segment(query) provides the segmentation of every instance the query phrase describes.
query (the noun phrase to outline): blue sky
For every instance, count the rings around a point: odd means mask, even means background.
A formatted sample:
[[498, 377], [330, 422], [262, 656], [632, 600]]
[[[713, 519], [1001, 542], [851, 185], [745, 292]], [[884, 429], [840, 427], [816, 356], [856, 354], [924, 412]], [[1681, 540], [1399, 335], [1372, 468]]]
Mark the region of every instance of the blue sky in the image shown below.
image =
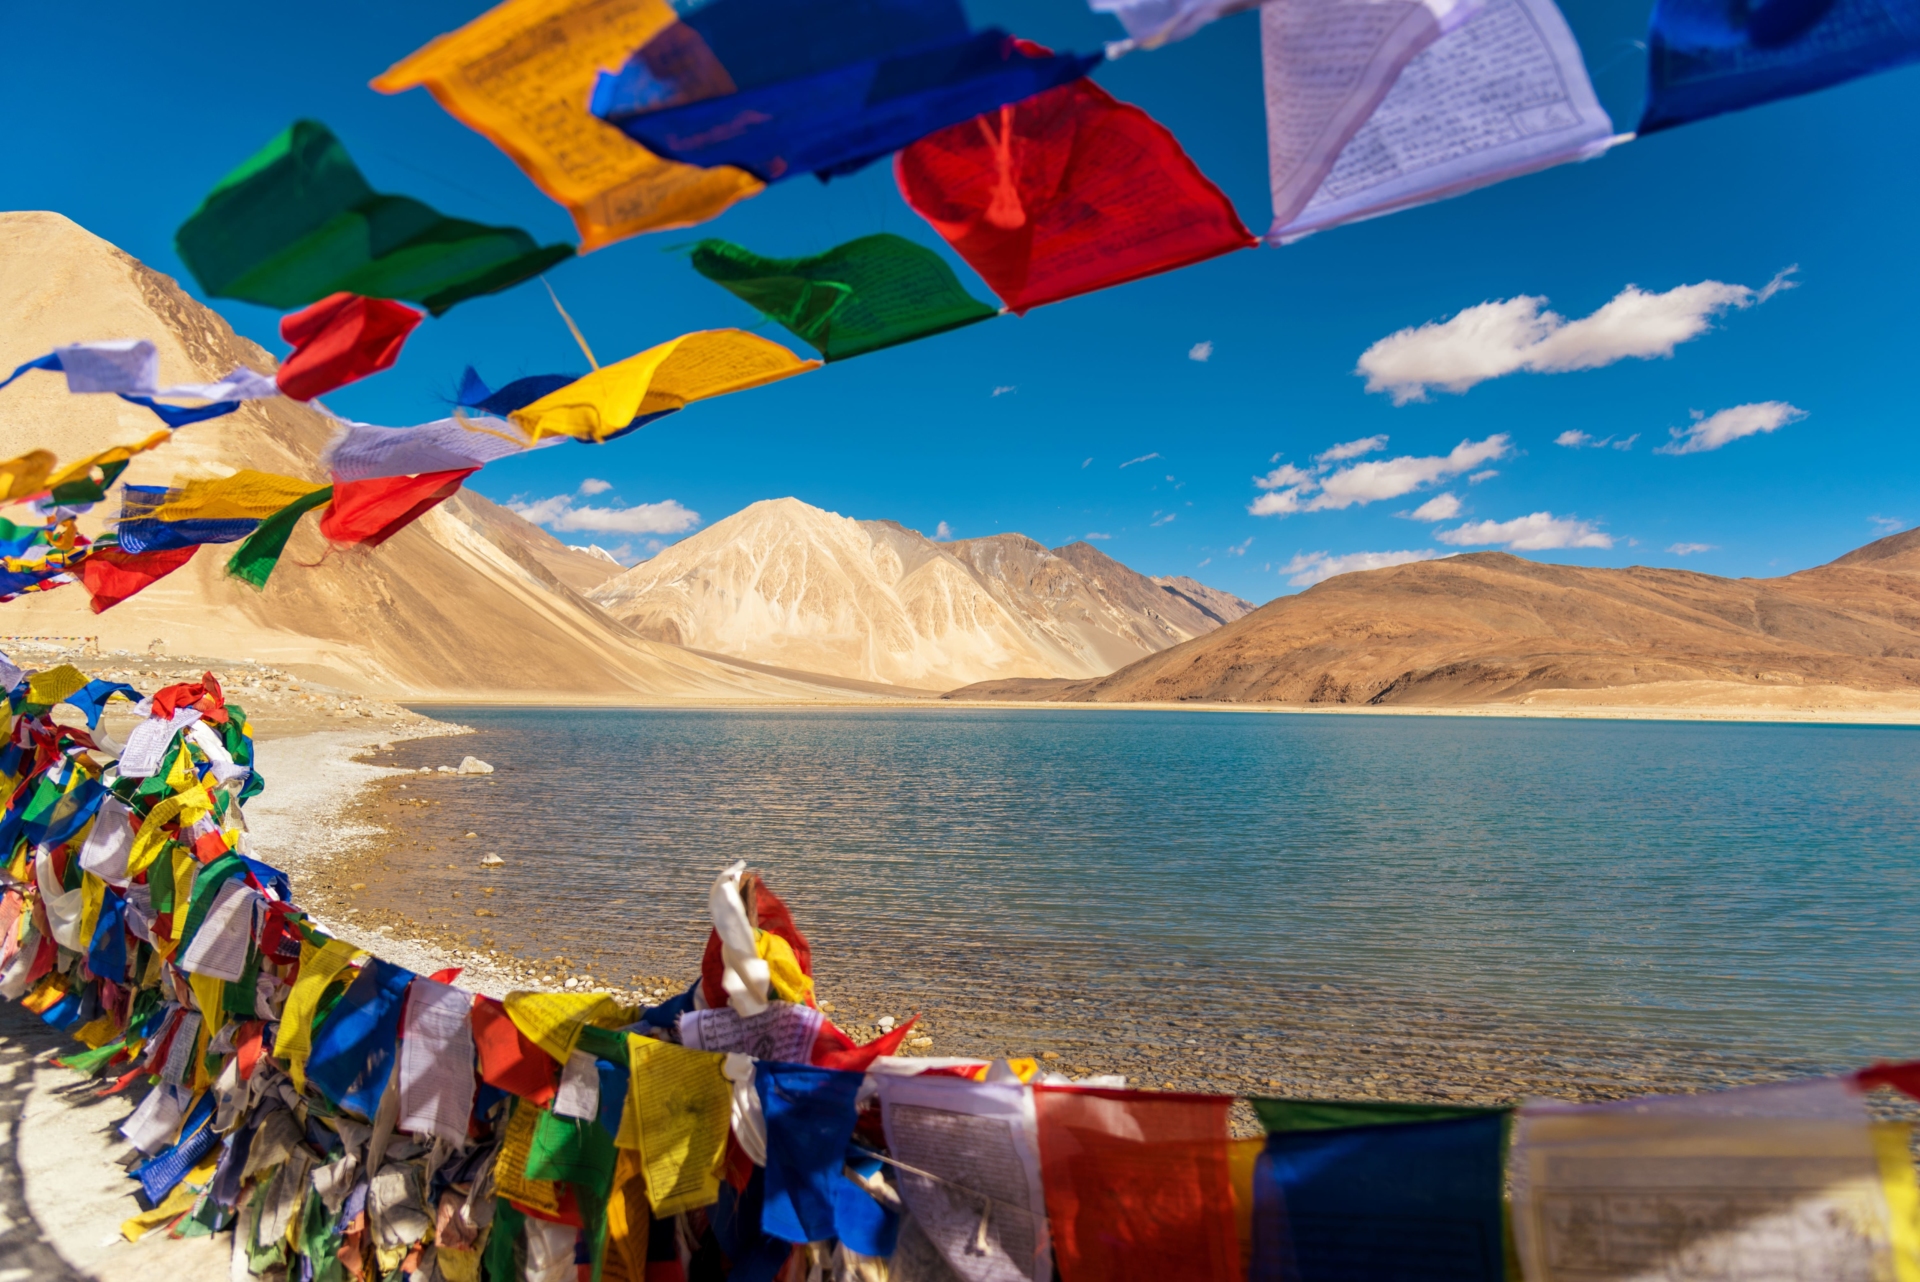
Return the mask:
[[[967, 537], [1017, 530], [1054, 545], [1097, 533], [1101, 548], [1144, 573], [1187, 574], [1262, 602], [1358, 554], [1520, 545], [1519, 554], [1578, 564], [1683, 566], [1716, 574], [1766, 576], [1817, 564], [1920, 518], [1912, 412], [1898, 371], [1914, 360], [1920, 70], [1910, 69], [1636, 141], [1606, 156], [1275, 249], [1262, 249], [855, 360], [777, 385], [699, 405], [603, 448], [565, 446], [487, 467], [473, 487], [498, 501], [556, 499], [620, 508], [674, 501], [710, 524], [757, 499], [787, 495], [842, 513]], [[488, 143], [443, 114], [423, 90], [388, 98], [364, 86], [391, 62], [482, 10], [473, 2], [341, 0], [324, 8], [227, 3], [14, 7], [0, 108], [9, 144], [0, 207], [56, 209], [192, 288], [172, 249], [172, 231], [216, 180], [297, 116], [328, 122], [379, 189], [415, 195], [453, 214], [571, 239], [571, 222]], [[639, 237], [558, 267], [549, 277], [604, 362], [696, 328], [761, 325], [750, 309], [695, 274], [674, 247], [714, 234], [771, 255], [806, 253], [879, 230], [945, 246], [900, 200], [886, 165], [842, 181], [785, 181], [698, 230]], [[1653, 310], [1708, 325], [1669, 356], [1570, 372], [1518, 372], [1400, 404], [1354, 371], [1379, 340], [1485, 303], [1531, 297], [1573, 322], [1634, 286], [1654, 294], [1708, 282], [1748, 288], [1675, 294]], [[1095, 79], [1168, 125], [1256, 231], [1269, 219], [1256, 16], [1242, 13], [1181, 44], [1104, 66]], [[396, 426], [439, 417], [465, 363], [497, 383], [524, 373], [582, 370], [582, 359], [537, 284], [467, 304], [419, 329], [397, 368], [327, 398], [337, 413]], [[1564, 0], [1602, 100], [1623, 132], [1638, 118], [1644, 72], [1642, 0]], [[970, 16], [1060, 48], [1092, 49], [1119, 29], [1075, 0], [967, 0]], [[238, 330], [278, 352], [277, 313], [244, 304], [214, 303]], [[1370, 358], [1393, 379], [1430, 366], [1430, 332]], [[1313, 475], [1274, 516], [1250, 513], [1284, 463]], [[1678, 428], [1698, 447], [1761, 421], [1778, 423], [1714, 447], [1655, 454]], [[576, 529], [562, 537], [646, 551], [646, 535]], [[1382, 436], [1379, 450], [1315, 464], [1333, 446]], [[1447, 520], [1403, 517], [1445, 493], [1459, 505]], [[1366, 498], [1413, 474], [1431, 481], [1399, 497]], [[1793, 287], [1756, 302], [1766, 284], [1794, 265]], [[1492, 319], [1527, 320], [1529, 305], [1511, 304]], [[951, 259], [978, 297], [992, 297], [964, 265]]]

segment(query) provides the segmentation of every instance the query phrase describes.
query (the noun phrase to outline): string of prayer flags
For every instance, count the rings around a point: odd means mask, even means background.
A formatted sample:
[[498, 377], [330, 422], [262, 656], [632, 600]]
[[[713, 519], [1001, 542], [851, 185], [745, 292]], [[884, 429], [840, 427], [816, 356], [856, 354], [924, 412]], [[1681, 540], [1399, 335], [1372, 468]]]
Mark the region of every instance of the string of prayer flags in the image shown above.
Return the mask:
[[476, 467], [416, 475], [338, 482], [332, 487], [333, 495], [320, 522], [320, 533], [331, 542], [375, 547], [454, 494]]
[[244, 469], [228, 477], [191, 481], [178, 488], [127, 485], [122, 490], [122, 510], [116, 529], [120, 549], [134, 554], [241, 540], [253, 533], [261, 521], [321, 487], [310, 482]]
[[264, 589], [300, 518], [306, 513], [331, 502], [334, 487], [328, 486], [313, 491], [262, 520], [256, 529], [242, 541], [226, 564], [225, 573], [258, 589]]
[[1920, 59], [1920, 0], [1772, 0], [1768, 3], [1728, 4], [1713, 0], [1658, 0], [1651, 15], [1647, 40], [1649, 79], [1646, 105], [1637, 131], [1643, 135], [1684, 123], [1811, 92]]
[[[234, 412], [242, 401], [276, 395], [280, 391], [272, 378], [240, 366], [213, 384], [184, 384], [161, 387], [158, 382], [158, 350], [149, 339], [100, 341], [66, 345], [17, 367], [0, 384], [2, 389], [32, 369], [64, 373], [70, 393], [114, 394], [131, 403], [149, 408], [172, 429]], [[159, 401], [159, 397], [199, 399], [208, 403], [196, 406], [179, 406]]]
[[1095, 12], [1111, 13], [1123, 25], [1134, 47], [1150, 49], [1187, 38], [1203, 27], [1228, 15], [1256, 7], [1260, 0], [1088, 0], [1089, 8]]
[[509, 288], [574, 255], [571, 245], [540, 246], [520, 228], [488, 226], [451, 218], [412, 198], [375, 193], [330, 130], [316, 121], [297, 121], [220, 182], [175, 234], [176, 249], [206, 293], [282, 309], [302, 308], [340, 292], [419, 302], [437, 317], [460, 301]]
[[533, 442], [547, 436], [565, 436], [596, 443], [614, 439], [693, 402], [764, 385], [821, 367], [822, 361], [802, 360], [780, 345], [736, 328], [689, 333], [591, 373], [509, 414]]
[[1442, 199], [1558, 164], [1592, 158], [1619, 141], [1591, 86], [1578, 46], [1553, 0], [1449, 0], [1380, 4], [1367, 0], [1273, 0], [1260, 8], [1274, 220], [1267, 240], [1279, 244], [1332, 226]]
[[522, 428], [508, 420], [491, 417], [470, 418], [463, 416], [405, 428], [390, 428], [342, 420], [339, 431], [322, 454], [322, 461], [337, 482], [476, 468], [501, 458], [559, 443], [559, 437], [531, 441]]
[[349, 293], [336, 293], [281, 319], [280, 334], [295, 349], [276, 371], [275, 382], [281, 393], [295, 400], [305, 401], [393, 366], [410, 332], [424, 319], [419, 311], [388, 299], [368, 298]]
[[617, 75], [604, 75], [594, 89], [593, 111], [657, 154], [698, 165], [734, 165], [770, 182], [809, 172], [828, 177], [852, 172], [930, 133], [1083, 76], [1105, 56], [1030, 55], [1002, 31], [992, 28], [853, 62], [824, 71], [685, 102], [656, 105], [659, 82], [639, 55]]
[[572, 374], [532, 375], [513, 380], [496, 391], [489, 388], [473, 367], [468, 366], [463, 373], [454, 403], [468, 409], [477, 409], [488, 415], [501, 416], [507, 415], [577, 380], [579, 376]]
[[371, 87], [389, 95], [424, 85], [446, 112], [499, 147], [546, 195], [567, 209], [580, 235], [582, 254], [640, 233], [700, 224], [764, 188], [757, 178], [739, 169], [685, 165], [659, 158], [586, 110], [600, 70], [617, 65], [675, 23], [674, 10], [661, 0], [507, 0], [457, 30], [441, 36], [374, 79]]
[[162, 429], [137, 442], [112, 447], [77, 461], [42, 478], [43, 490], [47, 501], [59, 505], [74, 505], [103, 501], [107, 491], [124, 471], [133, 457], [156, 448], [172, 439], [170, 429]]
[[1253, 1172], [1252, 1282], [1378, 1282], [1423, 1275], [1473, 1282], [1506, 1282], [1503, 1197], [1509, 1109], [1396, 1103], [1257, 1100], [1252, 1103], [1268, 1135]]
[[724, 240], [703, 240], [694, 247], [691, 260], [696, 271], [719, 284], [815, 348], [828, 363], [994, 318], [998, 310], [969, 296], [949, 266], [935, 252], [897, 235], [879, 234], [860, 238], [816, 255], [790, 259], [766, 258]]
[[1038, 1085], [1032, 1088], [1055, 1265], [1062, 1282], [1160, 1282], [1172, 1276], [1206, 1282], [1236, 1282], [1246, 1276], [1239, 1255], [1228, 1154], [1228, 1097]]
[[904, 199], [982, 276], [1010, 310], [1022, 314], [1033, 307], [1189, 265], [1259, 243], [1242, 223], [1224, 194], [1202, 174], [1167, 130], [1138, 108], [1118, 101], [1084, 78], [933, 134], [900, 152], [895, 173]]

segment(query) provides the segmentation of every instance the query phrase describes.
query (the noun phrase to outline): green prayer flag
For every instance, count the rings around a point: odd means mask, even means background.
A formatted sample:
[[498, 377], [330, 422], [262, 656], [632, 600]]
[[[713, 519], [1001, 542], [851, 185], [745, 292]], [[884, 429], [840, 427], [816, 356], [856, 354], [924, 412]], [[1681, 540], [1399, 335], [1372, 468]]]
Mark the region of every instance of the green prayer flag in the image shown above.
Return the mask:
[[127, 1038], [123, 1036], [97, 1048], [58, 1058], [54, 1062], [72, 1071], [78, 1072], [90, 1077], [98, 1076], [112, 1058], [126, 1047]]
[[606, 1207], [612, 1188], [617, 1157], [614, 1139], [595, 1119], [578, 1119], [542, 1110], [531, 1140], [526, 1172], [529, 1179], [565, 1182], [573, 1188], [591, 1248], [594, 1280], [599, 1277], [606, 1232]]
[[304, 514], [331, 501], [334, 487], [328, 486], [303, 496], [262, 521], [254, 531], [242, 541], [226, 565], [226, 573], [258, 589], [264, 589], [297, 523]]
[[1381, 1125], [1445, 1121], [1510, 1113], [1510, 1108], [1436, 1104], [1412, 1102], [1295, 1100], [1254, 1098], [1250, 1101], [1263, 1127], [1268, 1133], [1313, 1131]]
[[524, 1257], [524, 1249], [518, 1250], [526, 1217], [502, 1196], [496, 1200], [494, 1216], [481, 1261], [483, 1282], [518, 1282], [522, 1275], [520, 1262]]
[[220, 857], [205, 865], [195, 878], [183, 927], [176, 933], [182, 957], [208, 914], [220, 888], [235, 875], [243, 875], [246, 867], [240, 856], [230, 853]]
[[793, 259], [764, 258], [730, 242], [710, 238], [697, 243], [691, 256], [694, 269], [719, 284], [818, 350], [829, 363], [958, 328], [999, 315], [997, 309], [970, 296], [946, 262], [935, 251], [899, 236], [885, 233], [864, 237], [813, 256]]
[[319, 122], [301, 119], [220, 182], [176, 233], [176, 248], [206, 293], [284, 309], [300, 308], [337, 292], [420, 302], [437, 316], [464, 299], [505, 289], [573, 255], [572, 245], [539, 246], [525, 230], [452, 219], [416, 199], [374, 192], [332, 132]]

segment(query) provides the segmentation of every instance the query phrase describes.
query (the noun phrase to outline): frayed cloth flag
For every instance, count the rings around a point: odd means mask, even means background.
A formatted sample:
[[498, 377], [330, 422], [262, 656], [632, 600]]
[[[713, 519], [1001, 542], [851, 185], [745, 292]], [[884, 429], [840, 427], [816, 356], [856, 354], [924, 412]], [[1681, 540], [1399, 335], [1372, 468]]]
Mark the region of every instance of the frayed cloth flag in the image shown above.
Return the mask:
[[280, 320], [280, 336], [295, 347], [274, 376], [281, 394], [303, 402], [393, 366], [406, 340], [424, 316], [419, 311], [388, 299], [368, 298], [349, 293], [336, 293]]
[[654, 77], [638, 55], [617, 75], [604, 75], [595, 87], [593, 111], [657, 154], [702, 165], [731, 164], [771, 181], [810, 172], [826, 176], [850, 173], [930, 133], [1083, 76], [1105, 56], [1026, 55], [1005, 32], [992, 28], [795, 78], [674, 106], [652, 107]]
[[144, 590], [155, 582], [181, 568], [190, 560], [200, 545], [196, 544], [139, 554], [109, 544], [95, 546], [81, 566], [80, 579], [90, 597], [92, 613], [98, 614]]
[[856, 1102], [865, 1075], [790, 1063], [759, 1062], [754, 1079], [766, 1126], [766, 1179], [761, 1228], [770, 1235], [797, 1243], [840, 1237], [835, 1225], [835, 1196], [856, 1119]]
[[331, 542], [375, 547], [387, 540], [427, 511], [452, 496], [476, 469], [469, 468], [414, 476], [403, 476], [337, 483], [319, 526], [320, 533]]
[[464, 371], [455, 399], [458, 405], [494, 416], [505, 416], [577, 380], [580, 376], [576, 374], [532, 375], [513, 380], [496, 391], [490, 388], [473, 367], [469, 366]]
[[305, 1066], [306, 1078], [337, 1105], [373, 1119], [389, 1084], [406, 990], [414, 977], [410, 971], [375, 957], [369, 958], [350, 987], [313, 1031], [310, 1055]]
[[675, 23], [675, 10], [663, 0], [508, 0], [398, 62], [371, 83], [374, 89], [389, 94], [424, 85], [445, 111], [498, 146], [549, 197], [567, 209], [579, 233], [584, 253], [640, 233], [701, 224], [764, 188], [760, 180], [738, 169], [680, 164], [653, 155], [589, 112], [586, 105], [602, 68], [614, 67]]
[[1637, 130], [1642, 134], [1814, 91], [1920, 59], [1920, 0], [1771, 0], [1765, 3], [1729, 3], [1725, 0], [1658, 0], [1651, 15], [1647, 39], [1649, 76], [1646, 106]]
[[244, 469], [228, 477], [189, 482], [178, 488], [127, 485], [122, 491], [122, 512], [116, 529], [121, 549], [136, 554], [211, 543], [237, 542], [254, 532], [262, 520], [321, 487], [305, 481]]
[[735, 328], [690, 333], [591, 373], [513, 412], [510, 417], [532, 440], [558, 435], [596, 443], [609, 440], [693, 402], [764, 385], [821, 367], [822, 361], [801, 359], [779, 344]]
[[1040, 1157], [1056, 1267], [1062, 1282], [1161, 1282], [1168, 1278], [1237, 1282], [1246, 1276], [1239, 1257], [1228, 1151], [1230, 1097], [1036, 1085], [1033, 1089]]
[[1426, 0], [1422, 3], [1377, 3], [1373, 0], [1272, 0], [1260, 8], [1273, 217], [1268, 242], [1281, 243], [1336, 225], [1438, 200], [1542, 169], [1599, 155], [1619, 141], [1591, 86], [1578, 45], [1553, 0]]
[[1505, 1273], [1503, 1196], [1508, 1109], [1430, 1105], [1254, 1100], [1254, 1109], [1270, 1133], [1254, 1168], [1251, 1278], [1256, 1282], [1386, 1282], [1412, 1276], [1432, 1276], [1468, 1282], [1503, 1282]]
[[540, 246], [520, 228], [488, 226], [447, 217], [417, 200], [374, 192], [331, 131], [317, 121], [299, 120], [221, 181], [175, 234], [176, 249], [200, 285], [210, 296], [233, 298], [282, 309], [301, 308], [340, 292], [420, 302], [437, 316], [462, 300], [506, 289], [573, 255], [571, 245]]
[[459, 417], [403, 428], [391, 428], [343, 420], [320, 460], [337, 482], [354, 481], [473, 468], [532, 449], [560, 443], [557, 437], [534, 442], [521, 427], [506, 419], [490, 417]]
[[994, 318], [998, 310], [969, 296], [950, 267], [935, 252], [902, 237], [884, 233], [861, 238], [816, 255], [789, 259], [766, 258], [727, 241], [705, 240], [695, 246], [690, 260], [697, 272], [720, 285], [818, 350], [829, 363]]
[[[158, 386], [158, 352], [151, 340], [136, 340], [113, 340], [69, 345], [22, 364], [0, 383], [2, 389], [32, 369], [65, 373], [70, 393], [114, 394], [131, 403], [147, 408], [173, 429], [235, 412], [243, 401], [280, 394], [272, 378], [239, 366], [217, 383]], [[164, 397], [200, 399], [208, 403], [196, 406], [169, 405], [155, 398]]]
[[1110, 13], [1121, 23], [1135, 46], [1146, 50], [1185, 39], [1210, 23], [1232, 14], [1257, 7], [1261, 0], [1088, 0], [1089, 8], [1096, 12]]
[[1186, 155], [1170, 132], [1138, 108], [1118, 101], [1090, 81], [1080, 80], [930, 135], [899, 153], [895, 173], [903, 196], [1015, 312], [1186, 266], [1258, 243], [1226, 198]]
[[298, 499], [261, 521], [253, 533], [247, 536], [226, 563], [225, 572], [257, 589], [264, 589], [300, 518], [307, 513], [330, 502], [334, 493], [333, 486], [327, 486], [316, 490]]

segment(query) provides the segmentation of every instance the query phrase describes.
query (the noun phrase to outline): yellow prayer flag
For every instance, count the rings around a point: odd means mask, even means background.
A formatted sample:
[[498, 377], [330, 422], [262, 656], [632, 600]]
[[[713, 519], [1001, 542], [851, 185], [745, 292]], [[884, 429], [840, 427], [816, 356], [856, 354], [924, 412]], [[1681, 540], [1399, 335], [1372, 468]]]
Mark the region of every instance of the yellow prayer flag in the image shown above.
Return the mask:
[[1264, 1137], [1228, 1140], [1228, 1155], [1229, 1180], [1234, 1199], [1234, 1218], [1243, 1261], [1253, 1261], [1254, 1172], [1257, 1160], [1266, 1147]]
[[1872, 1138], [1889, 1212], [1891, 1253], [1893, 1257], [1896, 1282], [1920, 1282], [1920, 1180], [1916, 1176], [1911, 1149], [1912, 1128], [1908, 1123], [1885, 1122], [1872, 1124]]
[[756, 950], [759, 956], [768, 963], [772, 993], [776, 999], [802, 1005], [812, 1005], [814, 989], [813, 980], [802, 971], [791, 945], [783, 938], [768, 931], [758, 931], [756, 939]]
[[236, 519], [264, 519], [324, 486], [310, 481], [243, 469], [227, 477], [189, 481], [179, 488], [178, 496], [160, 505], [147, 515], [150, 519], [166, 521]]
[[126, 877], [131, 879], [146, 871], [164, 849], [170, 839], [165, 827], [170, 823], [191, 824], [211, 811], [214, 805], [205, 785], [196, 785], [186, 791], [164, 798], [154, 806], [144, 821], [129, 853]]
[[524, 1098], [516, 1098], [494, 1169], [495, 1190], [501, 1195], [527, 1206], [557, 1216], [559, 1208], [556, 1185], [554, 1181], [530, 1179], [526, 1173], [534, 1133], [543, 1110]]
[[582, 254], [639, 233], [695, 225], [717, 216], [733, 203], [762, 191], [765, 185], [746, 171], [724, 166], [704, 168], [661, 159], [587, 110], [599, 70], [617, 71], [634, 52], [677, 19], [667, 0], [508, 0], [460, 28], [437, 38], [371, 82], [380, 93], [397, 93], [423, 84], [448, 113], [498, 146], [551, 198], [568, 209], [582, 238]]
[[327, 987], [361, 952], [343, 940], [329, 940], [322, 948], [303, 941], [298, 977], [286, 1000], [273, 1053], [276, 1058], [289, 1061], [289, 1070], [297, 1089], [305, 1091], [304, 1065], [311, 1052], [312, 1026], [319, 1002]]
[[629, 1035], [630, 1086], [616, 1144], [641, 1153], [648, 1196], [657, 1219], [715, 1203], [730, 1123], [731, 1087], [723, 1072], [724, 1054], [697, 1051], [636, 1035]]
[[116, 446], [74, 463], [46, 479], [36, 490], [26, 491], [33, 493], [92, 478], [94, 469], [117, 463], [122, 463], [141, 453], [148, 451], [172, 439], [173, 433], [171, 429], [160, 429], [137, 443]]
[[35, 674], [29, 681], [27, 702], [50, 706], [61, 702], [87, 685], [91, 678], [70, 664], [64, 664], [55, 668]]
[[118, 1038], [122, 1031], [112, 1015], [104, 1014], [72, 1031], [72, 1036], [90, 1050], [97, 1049]]
[[508, 994], [503, 1003], [509, 1017], [521, 1033], [560, 1063], [565, 1063], [575, 1048], [582, 1028], [589, 1025], [609, 1029], [633, 1022], [638, 1016], [638, 1009], [622, 1006], [605, 993], [516, 991]]
[[47, 481], [57, 463], [57, 457], [47, 450], [33, 450], [26, 454], [0, 463], [0, 502], [10, 502], [41, 492], [48, 488]]
[[124, 1222], [120, 1230], [127, 1241], [135, 1242], [147, 1233], [166, 1224], [190, 1210], [214, 1177], [222, 1150], [217, 1149], [214, 1155], [190, 1172], [159, 1205]]
[[[216, 1035], [229, 1018], [224, 1008], [224, 993], [226, 981], [214, 976], [189, 972], [188, 978], [189, 985], [202, 1016], [201, 1029], [202, 1035], [209, 1040]], [[196, 1068], [202, 1068], [196, 1060]]]
[[596, 443], [627, 428], [638, 417], [682, 408], [689, 403], [760, 386], [820, 367], [821, 361], [800, 359], [783, 346], [739, 329], [718, 329], [687, 334], [590, 373], [509, 415], [532, 439], [561, 434]]
[[106, 883], [94, 873], [82, 871], [82, 909], [80, 917], [78, 937], [82, 943], [90, 945], [97, 928], [101, 911], [104, 905]]

